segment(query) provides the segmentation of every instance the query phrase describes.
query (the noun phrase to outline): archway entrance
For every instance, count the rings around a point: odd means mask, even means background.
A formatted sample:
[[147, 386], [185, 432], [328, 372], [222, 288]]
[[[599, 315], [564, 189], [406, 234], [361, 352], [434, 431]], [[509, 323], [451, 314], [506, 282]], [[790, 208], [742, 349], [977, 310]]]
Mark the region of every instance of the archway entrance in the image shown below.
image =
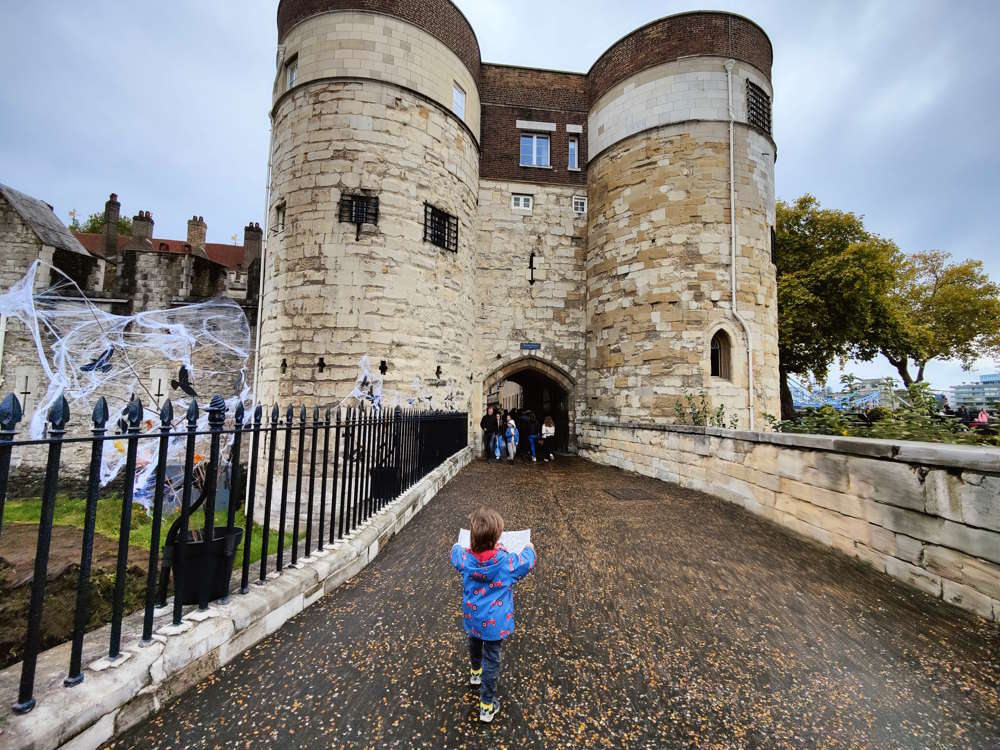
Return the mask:
[[500, 405], [507, 409], [513, 407], [532, 411], [541, 423], [545, 416], [552, 416], [556, 429], [555, 449], [563, 453], [575, 447], [574, 381], [562, 369], [535, 357], [525, 357], [503, 366], [490, 375], [484, 382], [485, 406]]

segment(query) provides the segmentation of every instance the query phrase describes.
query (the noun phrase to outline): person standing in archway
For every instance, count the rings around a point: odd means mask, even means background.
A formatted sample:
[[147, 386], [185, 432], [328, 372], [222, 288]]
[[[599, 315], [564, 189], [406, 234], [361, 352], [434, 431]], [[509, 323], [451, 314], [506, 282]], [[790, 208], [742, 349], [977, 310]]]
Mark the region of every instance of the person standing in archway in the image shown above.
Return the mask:
[[502, 422], [499, 413], [495, 413], [493, 405], [487, 407], [487, 412], [481, 419], [480, 426], [483, 433], [483, 443], [485, 456], [488, 461], [492, 454], [499, 461], [499, 450], [497, 446], [497, 435], [502, 429]]
[[544, 420], [541, 430], [541, 438], [540, 443], [545, 445], [545, 449], [549, 454], [545, 461], [554, 461], [553, 446], [554, 448], [555, 427], [553, 419], [551, 415], [547, 415]]

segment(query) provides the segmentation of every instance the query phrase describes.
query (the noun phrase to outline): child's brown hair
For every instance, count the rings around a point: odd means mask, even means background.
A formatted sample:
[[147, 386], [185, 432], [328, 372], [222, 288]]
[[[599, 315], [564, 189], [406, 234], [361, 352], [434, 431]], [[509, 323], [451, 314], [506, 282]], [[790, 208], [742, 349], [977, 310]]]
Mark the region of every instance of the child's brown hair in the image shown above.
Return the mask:
[[470, 516], [470, 547], [473, 552], [482, 552], [495, 547], [504, 528], [504, 522], [499, 513], [492, 509], [481, 507]]

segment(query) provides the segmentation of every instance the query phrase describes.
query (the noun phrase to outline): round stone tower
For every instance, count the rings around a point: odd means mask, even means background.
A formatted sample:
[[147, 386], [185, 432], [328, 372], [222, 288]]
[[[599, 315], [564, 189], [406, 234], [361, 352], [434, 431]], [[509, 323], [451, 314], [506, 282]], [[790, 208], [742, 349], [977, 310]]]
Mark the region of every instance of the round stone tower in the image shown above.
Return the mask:
[[586, 267], [587, 309], [587, 411], [597, 416], [641, 420], [674, 418], [676, 402], [704, 391], [713, 408], [724, 405], [727, 416], [736, 415], [742, 428], [761, 424], [764, 413], [778, 414], [776, 281], [771, 254], [775, 217], [774, 178], [775, 144], [771, 135], [771, 44], [761, 28], [743, 17], [724, 13], [696, 12], [672, 16], [644, 26], [619, 41], [600, 57], [590, 71], [588, 195], [590, 199]]
[[480, 108], [478, 86], [481, 53], [474, 33], [463, 15], [447, 0], [406, 3], [395, 0], [280, 0], [277, 14], [279, 47], [273, 96], [268, 253], [262, 309], [261, 368], [258, 389], [262, 400], [327, 404], [350, 394], [362, 356], [370, 355], [373, 369], [385, 362], [385, 392], [399, 391], [401, 397], [432, 385], [436, 406], [468, 407], [469, 350], [474, 320], [471, 249], [478, 193]]

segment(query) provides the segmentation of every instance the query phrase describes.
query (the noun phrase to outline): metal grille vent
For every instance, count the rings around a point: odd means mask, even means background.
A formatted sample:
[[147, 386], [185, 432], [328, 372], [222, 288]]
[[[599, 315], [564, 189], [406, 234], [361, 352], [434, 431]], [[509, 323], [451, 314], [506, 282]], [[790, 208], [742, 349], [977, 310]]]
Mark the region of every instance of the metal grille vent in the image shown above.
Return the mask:
[[424, 235], [424, 240], [444, 249], [457, 253], [458, 229], [458, 218], [451, 215], [425, 202]]
[[771, 102], [766, 92], [759, 86], [747, 79], [746, 84], [747, 118], [750, 125], [762, 130], [770, 135], [772, 127], [771, 114]]

